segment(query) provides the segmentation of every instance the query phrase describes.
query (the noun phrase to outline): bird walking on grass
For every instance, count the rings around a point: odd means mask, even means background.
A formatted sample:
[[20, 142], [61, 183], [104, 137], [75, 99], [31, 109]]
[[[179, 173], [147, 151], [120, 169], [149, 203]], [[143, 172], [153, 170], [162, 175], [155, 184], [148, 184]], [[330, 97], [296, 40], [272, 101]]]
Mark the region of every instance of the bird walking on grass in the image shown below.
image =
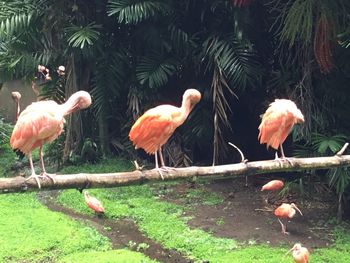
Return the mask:
[[87, 206], [98, 214], [102, 214], [106, 211], [105, 210], [101, 202], [96, 198], [89, 195], [88, 191], [84, 191], [84, 198], [87, 205]]
[[[304, 116], [293, 101], [285, 99], [277, 99], [271, 103], [269, 107], [266, 111], [262, 116], [262, 121], [258, 128], [259, 132], [258, 138], [261, 144], [265, 144], [270, 147], [276, 150], [276, 159], [288, 160], [285, 156], [282, 144], [286, 139], [291, 130], [295, 124], [304, 122]], [[277, 153], [278, 147], [280, 147], [281, 153], [281, 158], [279, 158]]]
[[[155, 169], [157, 169], [163, 180], [162, 170], [165, 171], [170, 167], [166, 167], [163, 159], [161, 147], [166, 143], [177, 127], [183, 124], [194, 107], [201, 99], [201, 93], [195, 89], [187, 89], [183, 95], [182, 103], [181, 107], [177, 107], [170, 105], [161, 105], [148, 110], [140, 117], [137, 120], [132, 127], [129, 133], [129, 137], [136, 149], [140, 148], [144, 149], [146, 153], [155, 155]], [[159, 168], [157, 155], [159, 155], [161, 167]]]
[[280, 206], [275, 209], [274, 213], [278, 220], [281, 225], [283, 234], [289, 234], [286, 230], [286, 226], [287, 222], [283, 223], [282, 220], [287, 220], [293, 218], [295, 215], [297, 210], [300, 214], [301, 215], [303, 215], [299, 208], [293, 203], [289, 204], [285, 203], [282, 203]]
[[[32, 178], [36, 180], [39, 188], [41, 188], [41, 186], [39, 178], [48, 178], [55, 182], [53, 175], [47, 173], [44, 165], [43, 154], [43, 145], [53, 141], [62, 133], [65, 121], [63, 117], [77, 110], [89, 107], [91, 103], [91, 98], [88, 92], [84, 91], [78, 91], [71, 96], [66, 102], [60, 105], [51, 100], [35, 102], [24, 109], [20, 114], [11, 136], [10, 143], [12, 149], [17, 149], [24, 153], [28, 157], [31, 169], [31, 176], [25, 180], [28, 180]], [[32, 151], [38, 147], [40, 151], [40, 161], [42, 172], [40, 176], [36, 175], [32, 159]]]
[[309, 256], [309, 252], [307, 248], [302, 246], [298, 243], [297, 243], [285, 254], [292, 252], [292, 257], [293, 255], [294, 262], [299, 263], [308, 263]]

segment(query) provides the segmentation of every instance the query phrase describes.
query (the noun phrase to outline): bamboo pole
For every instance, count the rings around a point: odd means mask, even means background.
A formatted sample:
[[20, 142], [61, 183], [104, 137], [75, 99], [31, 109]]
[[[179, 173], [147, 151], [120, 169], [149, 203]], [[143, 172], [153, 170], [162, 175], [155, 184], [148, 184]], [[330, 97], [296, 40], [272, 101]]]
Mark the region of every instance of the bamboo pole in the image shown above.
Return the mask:
[[[324, 169], [339, 167], [350, 166], [350, 155], [342, 155], [338, 153], [334, 156], [328, 157], [300, 158], [288, 158], [292, 162], [271, 160], [247, 162], [243, 162], [235, 164], [222, 165], [201, 167], [197, 166], [170, 169], [166, 172], [162, 172], [165, 180], [171, 180], [187, 178], [195, 176], [202, 178], [226, 178], [259, 174], [299, 171], [307, 170]], [[49, 179], [41, 179], [41, 189], [45, 190], [62, 189], [102, 188], [122, 186], [152, 182], [161, 180], [160, 173], [156, 170], [142, 170], [137, 167], [136, 171], [115, 173], [93, 174], [84, 173], [76, 174], [64, 174], [55, 176], [55, 184]], [[37, 185], [34, 179], [26, 181], [24, 177], [19, 176], [11, 178], [0, 178], [0, 193], [7, 193], [36, 191], [40, 190]]]

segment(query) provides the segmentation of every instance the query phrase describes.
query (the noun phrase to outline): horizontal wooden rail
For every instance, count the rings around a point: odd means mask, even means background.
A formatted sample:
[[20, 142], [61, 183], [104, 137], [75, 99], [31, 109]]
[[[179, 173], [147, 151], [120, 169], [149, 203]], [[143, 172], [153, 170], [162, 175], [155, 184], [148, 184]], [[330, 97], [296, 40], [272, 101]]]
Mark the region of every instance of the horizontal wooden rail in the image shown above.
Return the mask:
[[[164, 180], [172, 180], [192, 177], [194, 176], [204, 178], [224, 178], [242, 176], [248, 176], [256, 174], [260, 174], [320, 169], [326, 169], [338, 167], [350, 166], [350, 155], [335, 155], [337, 156], [325, 157], [303, 158], [288, 158], [292, 162], [285, 161], [267, 160], [261, 161], [245, 162], [234, 164], [201, 167], [197, 166], [182, 168], [171, 169], [167, 172], [163, 172]], [[66, 189], [101, 188], [123, 186], [135, 184], [140, 184], [162, 180], [158, 171], [154, 170], [137, 170], [130, 172], [107, 173], [99, 174], [90, 174], [86, 173], [74, 174], [63, 174], [55, 175], [55, 184], [49, 179], [41, 179], [41, 189]], [[24, 177], [19, 176], [11, 178], [0, 178], [0, 193], [26, 192], [39, 190], [37, 184], [34, 179], [26, 181]]]

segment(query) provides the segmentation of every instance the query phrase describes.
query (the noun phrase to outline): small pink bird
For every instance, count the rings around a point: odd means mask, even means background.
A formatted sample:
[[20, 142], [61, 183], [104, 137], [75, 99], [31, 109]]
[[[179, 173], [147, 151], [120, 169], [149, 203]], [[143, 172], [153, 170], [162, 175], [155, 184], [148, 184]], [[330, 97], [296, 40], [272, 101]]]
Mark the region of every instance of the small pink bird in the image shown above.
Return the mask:
[[[164, 179], [160, 169], [166, 169], [163, 158], [161, 148], [168, 140], [174, 132], [176, 128], [183, 124], [194, 107], [201, 99], [201, 93], [195, 89], [187, 89], [183, 95], [182, 103], [181, 107], [177, 107], [170, 105], [161, 105], [148, 110], [140, 117], [137, 120], [132, 127], [129, 133], [129, 137], [136, 149], [140, 148], [144, 149], [146, 153], [155, 155], [155, 165], [163, 180]], [[157, 152], [159, 155], [161, 163], [161, 168], [159, 168], [157, 156]]]
[[277, 191], [283, 188], [284, 184], [284, 182], [280, 180], [273, 180], [269, 182], [262, 186], [261, 191], [268, 191], [266, 198], [265, 197], [264, 201], [267, 205], [269, 202], [269, 196], [270, 192], [275, 191]]
[[293, 203], [289, 204], [285, 203], [283, 203], [278, 207], [276, 208], [274, 212], [275, 216], [277, 216], [280, 223], [282, 227], [282, 233], [284, 234], [288, 234], [290, 233], [286, 232], [286, 222], [284, 225], [283, 222], [280, 220], [286, 219], [290, 219], [294, 217], [296, 213], [296, 209], [302, 216], [302, 213], [297, 206]]
[[[296, 123], [300, 123], [304, 122], [304, 116], [293, 101], [285, 99], [277, 99], [271, 103], [269, 107], [266, 111], [262, 116], [262, 121], [258, 128], [259, 132], [258, 139], [260, 140], [260, 144], [266, 143], [267, 147], [270, 147], [276, 150], [280, 147], [281, 153], [281, 159], [286, 159], [283, 149], [282, 144], [286, 139], [292, 128]], [[278, 159], [277, 151], [276, 153], [276, 159]]]
[[264, 190], [273, 191], [277, 191], [283, 188], [284, 186], [284, 182], [280, 180], [273, 180], [269, 182], [262, 186], [261, 191], [266, 191]]
[[[26, 155], [28, 156], [32, 173], [30, 177], [25, 180], [28, 180], [34, 178], [37, 183], [39, 188], [41, 188], [39, 177], [48, 178], [55, 182], [54, 178], [46, 172], [43, 159], [43, 145], [54, 140], [62, 133], [65, 120], [63, 117], [77, 110], [89, 107], [91, 103], [91, 98], [88, 92], [84, 91], [78, 91], [71, 96], [66, 102], [60, 105], [51, 100], [35, 102], [30, 105], [24, 110], [20, 114], [11, 136], [10, 143], [12, 149], [18, 149]], [[41, 176], [36, 175], [33, 164], [32, 157], [32, 151], [38, 147], [40, 150], [40, 162], [42, 170]]]
[[102, 204], [99, 200], [94, 197], [90, 196], [88, 192], [86, 191], [84, 191], [84, 195], [85, 201], [88, 207], [97, 213], [104, 213], [105, 211], [105, 210]]
[[307, 248], [301, 246], [301, 244], [297, 243], [286, 253], [286, 254], [290, 253], [292, 250], [292, 255], [295, 262], [298, 263], [308, 263], [309, 256], [309, 252]]

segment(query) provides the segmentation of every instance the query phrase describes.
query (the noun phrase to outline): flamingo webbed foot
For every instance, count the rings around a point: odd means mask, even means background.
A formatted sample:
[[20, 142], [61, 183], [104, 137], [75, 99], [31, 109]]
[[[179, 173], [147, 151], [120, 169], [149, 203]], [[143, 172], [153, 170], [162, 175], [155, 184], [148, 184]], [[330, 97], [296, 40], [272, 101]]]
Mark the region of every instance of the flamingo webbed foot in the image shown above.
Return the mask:
[[152, 170], [157, 170], [160, 175], [162, 179], [163, 181], [164, 179], [163, 172], [168, 173], [170, 171], [176, 170], [174, 169], [176, 168], [165, 166], [160, 166], [162, 167], [157, 167]]
[[40, 177], [44, 178], [48, 178], [52, 180], [53, 184], [57, 183], [56, 182], [56, 179], [55, 181], [54, 176], [57, 174], [51, 174], [46, 172], [42, 172], [40, 176]]
[[292, 158], [284, 157], [286, 156], [278, 157], [277, 153], [275, 156], [275, 159], [273, 159], [279, 163], [281, 167], [283, 166], [283, 162], [286, 161], [292, 166], [293, 166]]
[[39, 177], [40, 178], [44, 178], [42, 179], [46, 178], [50, 179], [55, 184], [56, 182], [54, 178], [54, 175], [56, 174], [49, 174], [45, 172], [43, 172], [39, 175], [38, 175], [34, 173], [32, 175], [25, 179], [25, 181], [27, 181], [31, 179], [35, 179], [35, 180], [37, 184], [39, 189], [41, 189], [41, 185]]
[[35, 180], [37, 184], [39, 189], [41, 189], [41, 186], [39, 178], [40, 177], [42, 176], [39, 176], [34, 173], [35, 174], [33, 174], [24, 180], [27, 181], [31, 179], [35, 179]]

